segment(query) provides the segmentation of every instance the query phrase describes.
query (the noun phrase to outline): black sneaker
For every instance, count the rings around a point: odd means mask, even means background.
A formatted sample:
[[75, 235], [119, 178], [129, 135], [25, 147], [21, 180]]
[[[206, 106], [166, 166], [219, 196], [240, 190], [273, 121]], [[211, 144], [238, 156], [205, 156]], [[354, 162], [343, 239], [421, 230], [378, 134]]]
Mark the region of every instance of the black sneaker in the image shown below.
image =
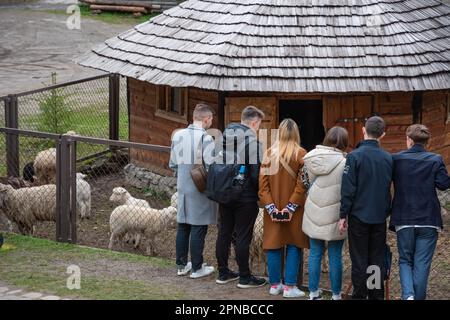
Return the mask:
[[230, 282], [235, 281], [239, 279], [239, 274], [230, 270], [226, 271], [228, 272], [220, 273], [219, 276], [216, 281], [217, 284], [226, 284]]
[[237, 285], [238, 288], [254, 288], [263, 286], [267, 283], [266, 279], [253, 276], [250, 276], [246, 277], [240, 277], [239, 282]]

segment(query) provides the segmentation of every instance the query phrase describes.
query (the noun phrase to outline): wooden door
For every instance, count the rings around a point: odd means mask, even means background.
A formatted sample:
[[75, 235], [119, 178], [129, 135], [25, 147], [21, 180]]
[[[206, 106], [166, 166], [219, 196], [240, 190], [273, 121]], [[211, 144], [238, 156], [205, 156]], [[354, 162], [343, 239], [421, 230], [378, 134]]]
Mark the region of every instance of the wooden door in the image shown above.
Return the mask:
[[277, 101], [276, 97], [227, 97], [225, 100], [225, 113], [224, 117], [225, 127], [231, 122], [235, 122], [240, 123], [241, 119], [241, 113], [244, 108], [250, 105], [257, 107], [265, 113], [265, 117], [261, 125], [261, 129], [272, 129], [277, 127], [277, 121], [278, 119], [276, 109], [277, 111]]
[[363, 139], [362, 131], [365, 121], [372, 113], [372, 100], [372, 96], [326, 96], [324, 99], [324, 118], [325, 126], [327, 130], [337, 125], [346, 128], [349, 134], [349, 148], [350, 150], [354, 149], [359, 142]]

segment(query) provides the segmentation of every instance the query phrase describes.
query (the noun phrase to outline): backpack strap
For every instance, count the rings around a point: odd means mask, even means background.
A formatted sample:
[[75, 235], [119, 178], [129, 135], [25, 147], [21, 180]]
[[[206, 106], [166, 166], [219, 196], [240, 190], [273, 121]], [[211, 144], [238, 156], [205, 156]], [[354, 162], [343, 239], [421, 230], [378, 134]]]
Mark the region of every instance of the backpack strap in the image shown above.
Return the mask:
[[288, 173], [293, 179], [297, 179], [297, 176], [289, 165], [285, 160], [284, 158], [280, 156], [280, 162], [281, 164], [285, 169]]

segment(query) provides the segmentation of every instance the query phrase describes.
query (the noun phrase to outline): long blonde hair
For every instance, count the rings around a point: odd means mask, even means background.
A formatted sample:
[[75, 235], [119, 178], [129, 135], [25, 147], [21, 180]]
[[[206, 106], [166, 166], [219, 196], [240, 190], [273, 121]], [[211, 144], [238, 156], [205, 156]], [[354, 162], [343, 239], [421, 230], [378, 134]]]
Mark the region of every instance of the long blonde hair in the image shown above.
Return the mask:
[[280, 123], [278, 131], [278, 135], [277, 139], [271, 147], [267, 150], [266, 157], [275, 158], [281, 157], [287, 162], [289, 162], [293, 155], [297, 154], [297, 153], [300, 148], [300, 138], [299, 129], [295, 121], [289, 118], [286, 118]]

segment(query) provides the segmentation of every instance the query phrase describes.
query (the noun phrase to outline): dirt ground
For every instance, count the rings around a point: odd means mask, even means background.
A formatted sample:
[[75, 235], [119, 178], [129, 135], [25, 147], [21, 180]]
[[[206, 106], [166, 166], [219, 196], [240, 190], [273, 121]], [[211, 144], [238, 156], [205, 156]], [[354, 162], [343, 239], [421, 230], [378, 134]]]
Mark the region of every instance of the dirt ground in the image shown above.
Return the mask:
[[88, 51], [95, 45], [132, 27], [128, 24], [111, 24], [85, 18], [81, 19], [81, 30], [71, 30], [67, 28], [66, 23], [68, 15], [51, 13], [44, 11], [50, 9], [65, 9], [71, 4], [77, 2], [73, 0], [65, 0], [11, 1], [0, 4], [0, 28], [2, 35], [0, 39], [0, 96], [36, 89], [51, 84], [51, 73], [56, 71], [58, 83], [88, 77], [103, 73], [93, 69], [81, 67], [73, 62], [76, 57]]

